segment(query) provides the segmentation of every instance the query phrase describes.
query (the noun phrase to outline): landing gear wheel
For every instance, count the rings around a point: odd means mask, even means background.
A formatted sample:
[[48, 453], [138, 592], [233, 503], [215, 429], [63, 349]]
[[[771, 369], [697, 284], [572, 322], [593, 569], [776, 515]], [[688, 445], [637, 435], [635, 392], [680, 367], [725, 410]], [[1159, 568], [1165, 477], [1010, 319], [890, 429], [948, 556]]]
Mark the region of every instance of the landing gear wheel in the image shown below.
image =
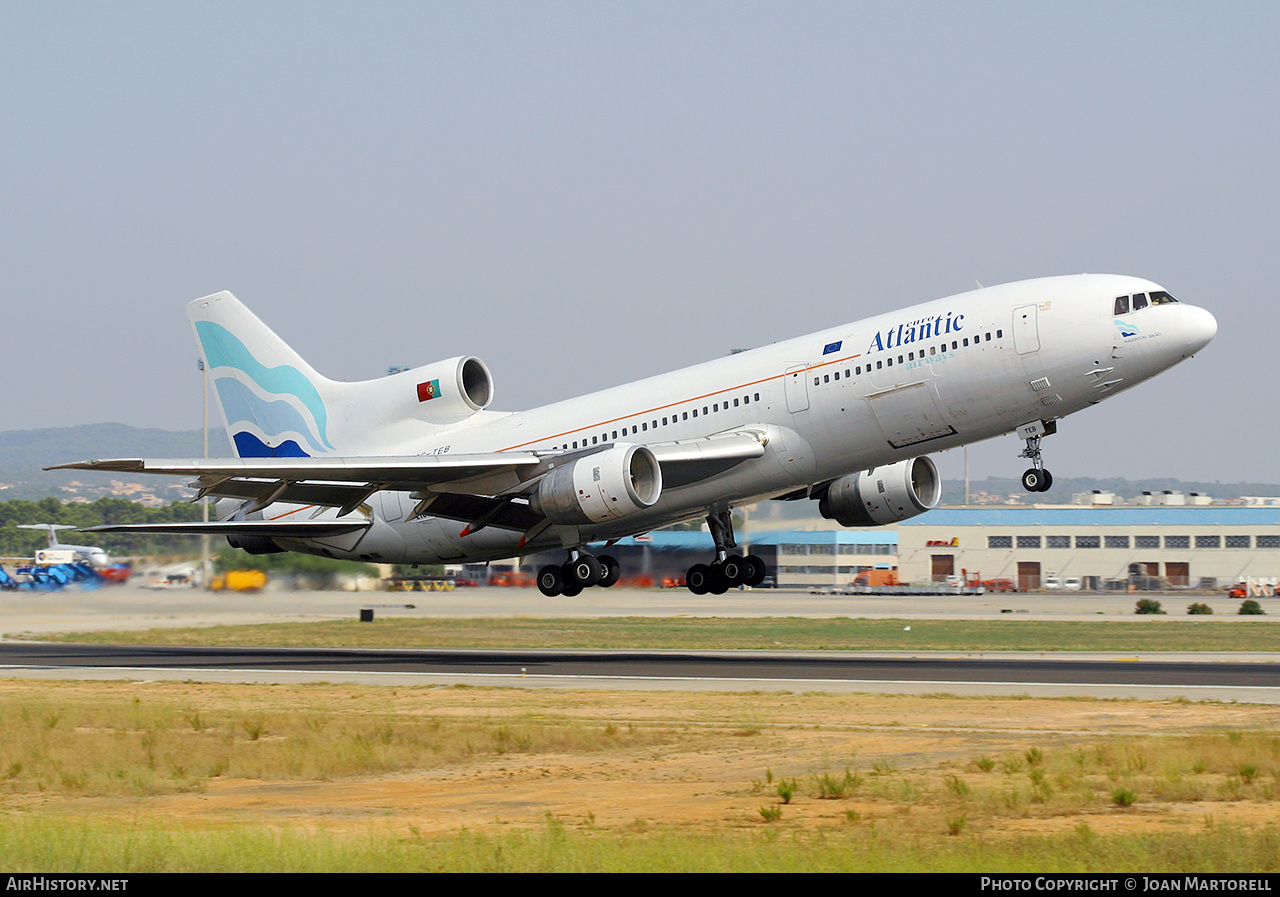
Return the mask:
[[580, 594], [583, 590], [583, 585], [567, 577], [562, 588], [561, 594], [567, 597], [574, 597]]
[[538, 573], [537, 582], [538, 587], [544, 596], [553, 597], [560, 595], [563, 591], [565, 583], [562, 567], [555, 565], [548, 565], [541, 568]]
[[747, 570], [747, 574], [743, 581], [744, 584], [750, 587], [758, 586], [763, 581], [767, 574], [767, 567], [764, 561], [757, 556], [750, 555], [742, 559]]
[[584, 553], [565, 565], [565, 576], [567, 581], [575, 582], [582, 588], [587, 588], [595, 585], [601, 580], [602, 568], [598, 561], [592, 556]]
[[1024, 472], [1022, 479], [1022, 486], [1029, 492], [1037, 493], [1046, 491], [1052, 483], [1050, 473], [1046, 470], [1031, 468]]
[[710, 589], [712, 574], [711, 568], [702, 564], [696, 564], [688, 568], [686, 575], [686, 586], [690, 592], [696, 595], [706, 594]]
[[738, 555], [732, 554], [727, 556], [719, 564], [723, 578], [729, 587], [736, 586], [741, 584], [745, 581], [748, 571], [744, 563], [744, 559]]
[[607, 555], [601, 555], [596, 559], [603, 572], [597, 586], [604, 588], [608, 588], [617, 583], [620, 577], [621, 571], [620, 563], [613, 556]]
[[728, 589], [730, 584], [726, 578], [724, 572], [722, 565], [713, 563], [710, 567], [711, 575], [708, 590], [711, 594], [718, 595], [724, 594]]

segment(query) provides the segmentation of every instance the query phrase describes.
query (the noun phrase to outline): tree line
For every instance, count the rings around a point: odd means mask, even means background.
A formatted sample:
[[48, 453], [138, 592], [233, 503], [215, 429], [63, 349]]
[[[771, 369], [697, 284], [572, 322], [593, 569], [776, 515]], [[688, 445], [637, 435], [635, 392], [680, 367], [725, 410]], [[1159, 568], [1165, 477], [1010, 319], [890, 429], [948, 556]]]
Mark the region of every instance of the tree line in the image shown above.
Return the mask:
[[[174, 502], [159, 507], [148, 507], [130, 500], [104, 497], [92, 502], [64, 502], [50, 497], [34, 501], [18, 500], [0, 502], [0, 557], [31, 557], [35, 550], [47, 547], [48, 539], [46, 532], [18, 528], [18, 524], [65, 524], [81, 528], [100, 525], [199, 521], [202, 509], [198, 503]], [[112, 556], [133, 556], [163, 554], [190, 554], [199, 552], [198, 537], [178, 535], [101, 533], [83, 533], [67, 530], [59, 533], [60, 541], [71, 544], [100, 546]]]

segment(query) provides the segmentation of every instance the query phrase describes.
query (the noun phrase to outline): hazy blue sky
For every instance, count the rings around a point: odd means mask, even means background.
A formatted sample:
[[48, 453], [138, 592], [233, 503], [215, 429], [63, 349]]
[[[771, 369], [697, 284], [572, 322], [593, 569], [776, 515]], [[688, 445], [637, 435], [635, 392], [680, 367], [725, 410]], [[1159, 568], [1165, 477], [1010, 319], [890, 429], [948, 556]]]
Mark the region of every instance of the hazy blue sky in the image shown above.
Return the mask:
[[[1280, 146], [1280, 3], [229, 3], [41, 3], [0, 4], [0, 227], [4, 335], [0, 429], [112, 421], [182, 430], [200, 425], [200, 385], [184, 302], [229, 288], [327, 375], [350, 380], [469, 352], [483, 357], [496, 376], [496, 409], [519, 409], [973, 287], [1027, 277], [1087, 271], [1144, 275], [1218, 315], [1220, 336], [1198, 359], [1066, 422], [1045, 444], [1047, 465], [1059, 475], [1277, 480], [1276, 447]], [[1010, 435], [973, 452], [974, 475], [1020, 473], [1019, 443]], [[959, 451], [939, 458], [945, 475], [959, 473]]]

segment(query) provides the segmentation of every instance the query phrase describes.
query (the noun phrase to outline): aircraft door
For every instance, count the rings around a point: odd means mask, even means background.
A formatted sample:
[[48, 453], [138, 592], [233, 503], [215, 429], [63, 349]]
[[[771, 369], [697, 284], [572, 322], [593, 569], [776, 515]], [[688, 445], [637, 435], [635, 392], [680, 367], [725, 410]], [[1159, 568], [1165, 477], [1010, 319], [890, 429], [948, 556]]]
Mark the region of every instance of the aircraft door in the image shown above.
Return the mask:
[[790, 412], [795, 413], [808, 410], [810, 406], [807, 383], [808, 373], [808, 366], [802, 364], [792, 366], [786, 369], [784, 380], [787, 406]]
[[1013, 310], [1013, 319], [1012, 326], [1015, 347], [1018, 354], [1025, 355], [1040, 350], [1040, 343], [1038, 331], [1037, 306], [1033, 304], [1018, 307]]

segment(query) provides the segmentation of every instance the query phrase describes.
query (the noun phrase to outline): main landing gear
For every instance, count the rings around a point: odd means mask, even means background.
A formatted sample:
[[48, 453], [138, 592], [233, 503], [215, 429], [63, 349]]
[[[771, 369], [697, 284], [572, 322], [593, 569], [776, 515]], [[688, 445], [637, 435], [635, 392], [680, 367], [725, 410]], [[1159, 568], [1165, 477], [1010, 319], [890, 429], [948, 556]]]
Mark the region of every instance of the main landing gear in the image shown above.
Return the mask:
[[578, 595], [583, 589], [595, 586], [607, 588], [617, 583], [621, 571], [619, 562], [610, 555], [593, 556], [578, 549], [570, 549], [567, 562], [562, 565], [546, 565], [539, 570], [537, 578], [538, 587], [545, 596], [552, 597], [563, 594], [570, 597]]
[[1056, 421], [1046, 422], [1037, 421], [1020, 427], [1016, 431], [1024, 439], [1026, 446], [1019, 456], [1030, 459], [1034, 467], [1027, 469], [1022, 476], [1022, 485], [1027, 492], [1046, 492], [1051, 488], [1053, 481], [1052, 475], [1048, 469], [1044, 468], [1041, 455], [1040, 443], [1043, 436], [1050, 435], [1056, 432]]
[[757, 586], [764, 580], [767, 570], [765, 563], [757, 556], [742, 556], [728, 551], [737, 547], [734, 536], [730, 510], [725, 508], [710, 513], [706, 519], [715, 544], [716, 560], [709, 564], [696, 564], [690, 567], [686, 574], [686, 587], [694, 594], [722, 594], [732, 587], [740, 585]]

